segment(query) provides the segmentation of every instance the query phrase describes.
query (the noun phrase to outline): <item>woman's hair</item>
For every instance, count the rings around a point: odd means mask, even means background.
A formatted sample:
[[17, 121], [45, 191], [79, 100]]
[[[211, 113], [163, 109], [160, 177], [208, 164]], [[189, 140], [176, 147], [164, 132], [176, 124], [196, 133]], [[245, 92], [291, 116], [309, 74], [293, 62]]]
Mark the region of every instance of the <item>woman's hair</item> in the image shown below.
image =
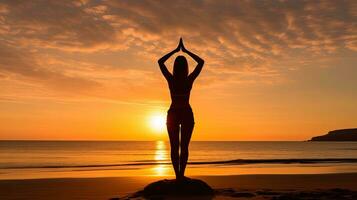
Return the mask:
[[188, 64], [186, 58], [183, 56], [177, 56], [174, 62], [173, 71], [173, 77], [176, 78], [180, 79], [185, 78], [188, 76]]

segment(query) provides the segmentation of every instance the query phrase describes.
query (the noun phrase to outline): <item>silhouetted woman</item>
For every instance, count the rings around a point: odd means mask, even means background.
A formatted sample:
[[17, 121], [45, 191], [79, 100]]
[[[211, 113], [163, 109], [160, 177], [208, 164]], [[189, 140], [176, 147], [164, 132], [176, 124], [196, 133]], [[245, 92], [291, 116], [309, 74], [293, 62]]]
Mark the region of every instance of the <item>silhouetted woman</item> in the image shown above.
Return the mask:
[[[199, 57], [185, 48], [181, 38], [178, 47], [158, 60], [161, 71], [168, 83], [172, 102], [167, 114], [167, 128], [169, 136], [171, 149], [171, 158], [175, 173], [177, 179], [183, 179], [186, 166], [188, 159], [188, 148], [194, 126], [194, 118], [190, 103], [189, 105], [190, 92], [194, 81], [200, 73], [204, 64], [204, 60]], [[174, 62], [173, 70], [173, 74], [170, 73], [165, 65], [165, 61], [175, 53], [179, 52], [180, 50], [192, 57], [198, 64], [191, 74], [188, 74], [188, 64], [186, 58], [183, 56], [177, 56]]]

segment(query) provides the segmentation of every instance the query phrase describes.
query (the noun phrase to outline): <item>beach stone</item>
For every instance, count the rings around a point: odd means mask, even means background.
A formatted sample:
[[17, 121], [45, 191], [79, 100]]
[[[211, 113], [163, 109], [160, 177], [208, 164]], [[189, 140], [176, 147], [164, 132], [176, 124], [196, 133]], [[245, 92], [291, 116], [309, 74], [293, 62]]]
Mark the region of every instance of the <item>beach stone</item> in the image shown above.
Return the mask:
[[174, 180], [176, 179], [170, 180], [166, 179], [155, 182], [148, 185], [143, 189], [145, 190], [140, 191], [140, 194], [145, 197], [148, 198], [164, 196], [198, 196], [196, 195], [203, 196], [213, 196], [214, 192], [214, 191], [208, 184], [201, 180], [188, 178], [186, 178], [182, 180]]

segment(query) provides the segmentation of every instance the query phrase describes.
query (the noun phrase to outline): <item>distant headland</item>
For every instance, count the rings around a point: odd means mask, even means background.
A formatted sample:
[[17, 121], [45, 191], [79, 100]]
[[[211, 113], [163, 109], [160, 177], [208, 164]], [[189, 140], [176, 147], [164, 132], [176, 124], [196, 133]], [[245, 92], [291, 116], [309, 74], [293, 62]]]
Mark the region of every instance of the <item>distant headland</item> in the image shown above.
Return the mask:
[[320, 136], [312, 137], [310, 141], [357, 141], [357, 128], [352, 128], [354, 129], [343, 129], [335, 130], [328, 132], [328, 134]]

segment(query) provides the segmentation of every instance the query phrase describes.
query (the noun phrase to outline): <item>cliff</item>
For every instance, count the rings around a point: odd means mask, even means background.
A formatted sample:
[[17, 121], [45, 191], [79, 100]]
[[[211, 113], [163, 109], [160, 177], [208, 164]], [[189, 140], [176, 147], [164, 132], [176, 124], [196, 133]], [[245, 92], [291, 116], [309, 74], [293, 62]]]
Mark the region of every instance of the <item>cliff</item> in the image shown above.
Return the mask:
[[357, 141], [357, 128], [352, 128], [354, 129], [344, 129], [336, 130], [328, 132], [328, 134], [320, 136], [313, 137], [310, 141]]

